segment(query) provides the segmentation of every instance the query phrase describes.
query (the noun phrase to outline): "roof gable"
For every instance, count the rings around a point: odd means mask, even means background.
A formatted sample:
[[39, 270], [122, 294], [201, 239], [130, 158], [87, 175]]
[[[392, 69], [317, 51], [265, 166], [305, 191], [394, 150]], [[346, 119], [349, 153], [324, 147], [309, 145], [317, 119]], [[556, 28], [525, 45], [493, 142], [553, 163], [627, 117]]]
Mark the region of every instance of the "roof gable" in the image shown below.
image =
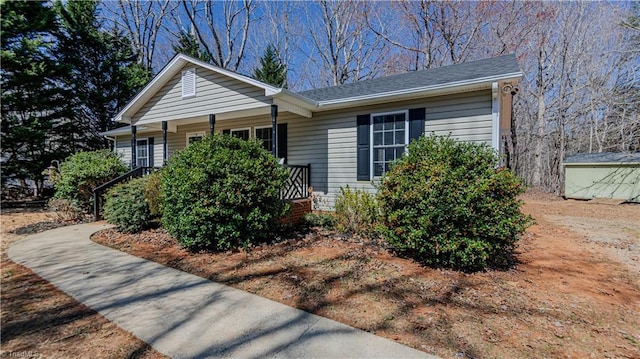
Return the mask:
[[264, 92], [264, 96], [270, 96], [279, 93], [281, 89], [264, 83], [254, 79], [210, 64], [183, 54], [176, 54], [161, 70], [113, 119], [117, 122], [123, 122], [130, 123], [132, 117], [141, 109], [161, 90], [173, 79], [180, 74], [183, 69], [191, 65], [204, 68], [213, 72], [242, 82], [256, 87]]

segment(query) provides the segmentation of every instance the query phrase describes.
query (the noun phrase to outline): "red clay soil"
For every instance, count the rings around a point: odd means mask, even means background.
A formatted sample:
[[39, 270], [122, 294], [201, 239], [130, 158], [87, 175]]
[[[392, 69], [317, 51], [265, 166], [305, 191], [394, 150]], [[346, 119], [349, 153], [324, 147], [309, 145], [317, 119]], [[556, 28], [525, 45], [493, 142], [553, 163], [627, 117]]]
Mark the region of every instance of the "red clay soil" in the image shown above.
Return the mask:
[[57, 227], [62, 225], [52, 213], [39, 210], [3, 210], [0, 217], [2, 234], [1, 275], [1, 358], [165, 358], [146, 344], [89, 308], [79, 303], [24, 267], [9, 260], [6, 253], [9, 244], [22, 238], [26, 235]]
[[92, 238], [97, 242], [314, 313], [333, 319], [442, 357], [505, 358], [545, 357], [564, 358], [640, 358], [640, 273], [637, 269], [640, 239], [640, 206], [596, 204], [565, 200], [539, 193], [527, 193], [523, 211], [532, 215], [537, 221], [522, 238], [517, 254], [518, 264], [509, 270], [467, 274], [448, 270], [428, 269], [410, 260], [396, 257], [375, 243], [316, 229], [308, 234], [239, 252], [215, 253], [189, 253], [162, 230], [151, 230], [135, 235], [121, 234], [114, 230], [103, 231]]

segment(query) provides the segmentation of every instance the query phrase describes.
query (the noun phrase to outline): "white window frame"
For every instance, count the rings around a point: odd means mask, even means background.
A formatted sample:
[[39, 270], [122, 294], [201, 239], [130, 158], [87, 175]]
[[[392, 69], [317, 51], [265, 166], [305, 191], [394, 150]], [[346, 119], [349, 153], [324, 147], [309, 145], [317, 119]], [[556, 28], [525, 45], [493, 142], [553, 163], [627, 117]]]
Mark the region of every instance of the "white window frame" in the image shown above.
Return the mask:
[[404, 143], [405, 150], [405, 154], [409, 143], [409, 110], [399, 110], [397, 111], [391, 111], [379, 113], [372, 113], [370, 116], [369, 132], [370, 136], [370, 175], [370, 179], [378, 179], [382, 177], [374, 174], [374, 129], [374, 117], [381, 116], [389, 115], [404, 114], [405, 118], [405, 145]]
[[[272, 131], [272, 127], [271, 125], [267, 125], [265, 126], [254, 126], [253, 131], [254, 139], [258, 139], [256, 132], [259, 129], [271, 129]], [[272, 144], [274, 139], [272, 138], [272, 140], [271, 138]], [[271, 151], [271, 148], [268, 150]]]
[[[147, 165], [141, 167], [151, 167], [153, 166], [149, 166], [150, 155], [149, 146], [149, 139], [147, 138], [142, 138], [140, 139], [136, 139], [136, 145], [135, 149], [136, 157], [136, 167], [140, 167], [139, 162], [142, 158], [146, 160]], [[138, 144], [140, 142], [145, 142], [144, 147], [146, 151], [146, 157], [141, 157], [140, 156], [139, 157], [138, 148], [142, 146]]]
[[[196, 97], [197, 79], [196, 68], [194, 67], [183, 70], [181, 75], [182, 97], [184, 99], [189, 98]], [[185, 82], [185, 78], [189, 75], [193, 76], [192, 83], [190, 87], [187, 86], [190, 85]]]
[[190, 138], [201, 137], [205, 137], [205, 132], [203, 131], [199, 131], [201, 132], [192, 132], [186, 133], [186, 145], [187, 147], [190, 143], [189, 140]]
[[248, 141], [254, 138], [252, 135], [252, 131], [251, 127], [246, 127], [248, 128], [240, 128], [230, 129], [230, 136], [234, 137], [233, 136], [234, 132], [247, 131], [248, 131], [249, 135]]

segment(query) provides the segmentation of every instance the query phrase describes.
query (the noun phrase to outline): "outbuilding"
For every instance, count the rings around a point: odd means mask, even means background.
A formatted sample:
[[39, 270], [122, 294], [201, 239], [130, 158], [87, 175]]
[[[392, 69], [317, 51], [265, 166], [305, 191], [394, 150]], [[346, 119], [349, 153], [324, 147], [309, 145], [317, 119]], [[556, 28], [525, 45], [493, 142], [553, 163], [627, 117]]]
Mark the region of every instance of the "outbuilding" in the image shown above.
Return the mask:
[[564, 194], [566, 198], [579, 199], [607, 198], [624, 200], [632, 202], [640, 203], [640, 152], [633, 153], [603, 153], [579, 154], [568, 157], [563, 163], [565, 174]]

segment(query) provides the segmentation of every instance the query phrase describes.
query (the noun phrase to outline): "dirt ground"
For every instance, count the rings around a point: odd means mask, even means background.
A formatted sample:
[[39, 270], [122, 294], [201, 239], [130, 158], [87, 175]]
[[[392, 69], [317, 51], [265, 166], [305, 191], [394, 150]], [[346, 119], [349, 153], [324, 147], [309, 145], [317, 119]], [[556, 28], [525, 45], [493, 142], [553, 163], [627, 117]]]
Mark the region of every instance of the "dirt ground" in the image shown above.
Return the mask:
[[247, 252], [209, 253], [188, 253], [162, 230], [150, 230], [138, 235], [124, 235], [112, 230], [104, 231], [93, 237], [97, 242], [278, 301], [288, 305], [321, 315], [446, 358], [640, 358], [640, 205], [615, 205], [563, 200], [547, 194], [530, 192], [524, 195], [524, 211], [536, 218], [536, 224], [527, 231], [520, 243], [517, 256], [520, 263], [510, 270], [482, 272], [471, 274], [425, 268], [409, 260], [395, 257], [374, 243], [316, 230], [273, 245], [257, 247]]
[[79, 303], [36, 275], [28, 269], [9, 260], [6, 251], [10, 244], [23, 238], [27, 235], [63, 225], [53, 213], [33, 209], [23, 210], [9, 210], [3, 209], [0, 215], [1, 243], [1, 345], [0, 358], [165, 358], [145, 343], [117, 326], [87, 307]]

